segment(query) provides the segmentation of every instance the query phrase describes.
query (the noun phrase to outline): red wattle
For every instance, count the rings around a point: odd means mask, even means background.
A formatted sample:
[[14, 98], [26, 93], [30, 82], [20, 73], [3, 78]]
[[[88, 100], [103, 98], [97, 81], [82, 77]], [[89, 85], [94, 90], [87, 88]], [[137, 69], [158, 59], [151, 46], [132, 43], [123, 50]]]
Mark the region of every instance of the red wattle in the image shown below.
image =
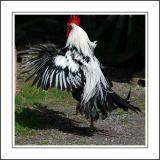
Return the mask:
[[69, 34], [71, 30], [72, 29], [67, 29], [66, 36], [68, 39]]

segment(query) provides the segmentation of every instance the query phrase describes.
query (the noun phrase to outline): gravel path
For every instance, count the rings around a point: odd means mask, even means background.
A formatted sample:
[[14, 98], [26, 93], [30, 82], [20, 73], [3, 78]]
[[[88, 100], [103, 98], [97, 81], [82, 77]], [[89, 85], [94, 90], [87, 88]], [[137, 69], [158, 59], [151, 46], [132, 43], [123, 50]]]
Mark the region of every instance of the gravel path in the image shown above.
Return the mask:
[[[30, 130], [34, 132], [29, 135], [20, 137], [16, 137], [16, 144], [39, 144], [62, 145], [72, 145], [70, 144], [79, 145], [77, 144], [86, 145], [140, 145], [144, 145], [145, 141], [144, 117], [145, 117], [143, 113], [137, 114], [112, 115], [110, 115], [107, 119], [103, 121], [99, 120], [95, 122], [95, 126], [100, 130], [94, 130], [89, 128], [89, 122], [79, 115], [80, 116], [74, 116], [75, 107], [71, 107], [70, 110], [65, 109], [65, 112], [68, 111], [68, 114], [62, 115], [63, 112], [56, 112], [47, 118], [47, 123], [52, 122], [50, 127], [36, 130], [34, 129]], [[47, 111], [49, 116], [53, 112]], [[56, 116], [53, 115], [56, 114]]]
[[[46, 127], [41, 128], [37, 128], [31, 127], [30, 133], [25, 135], [25, 134], [20, 136], [16, 136], [15, 143], [17, 145], [29, 145], [33, 144], [40, 145], [145, 145], [145, 111], [144, 106], [145, 106], [144, 102], [145, 96], [145, 88], [138, 86], [132, 86], [131, 103], [138, 106], [142, 109], [142, 113], [137, 114], [130, 111], [127, 113], [123, 113], [119, 112], [113, 113], [106, 119], [102, 121], [103, 120], [98, 120], [94, 125], [99, 129], [95, 130], [89, 128], [89, 121], [84, 118], [83, 116], [79, 115], [75, 115], [75, 106], [66, 107], [62, 106], [56, 107], [42, 106], [36, 109], [31, 106], [29, 109], [33, 113], [35, 113], [35, 116], [42, 119], [46, 123]], [[126, 95], [129, 87], [127, 83], [123, 83], [115, 82], [114, 85], [114, 89], [122, 96]]]

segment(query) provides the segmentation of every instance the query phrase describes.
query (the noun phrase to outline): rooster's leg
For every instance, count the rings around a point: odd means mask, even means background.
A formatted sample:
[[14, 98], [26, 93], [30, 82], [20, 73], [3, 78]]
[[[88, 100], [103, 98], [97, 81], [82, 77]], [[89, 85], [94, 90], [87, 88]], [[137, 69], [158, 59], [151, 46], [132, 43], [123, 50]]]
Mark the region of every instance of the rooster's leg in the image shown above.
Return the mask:
[[108, 130], [102, 129], [101, 129], [94, 127], [94, 122], [93, 118], [91, 118], [90, 125], [90, 129], [95, 132], [99, 133], [97, 134], [102, 134], [108, 136]]
[[76, 113], [74, 114], [78, 115], [80, 107], [80, 103], [78, 102], [76, 106]]
[[92, 116], [91, 119], [90, 124], [90, 128], [93, 128], [91, 129], [96, 128], [94, 126], [94, 122]]

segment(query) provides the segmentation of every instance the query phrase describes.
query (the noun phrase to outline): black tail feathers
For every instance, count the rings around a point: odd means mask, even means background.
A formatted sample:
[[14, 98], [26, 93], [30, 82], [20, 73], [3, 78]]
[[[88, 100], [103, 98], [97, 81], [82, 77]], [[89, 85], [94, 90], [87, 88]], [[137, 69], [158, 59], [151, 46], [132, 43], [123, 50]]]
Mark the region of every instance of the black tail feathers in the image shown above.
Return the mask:
[[87, 119], [90, 118], [94, 119], [95, 120], [99, 119], [101, 116], [101, 119], [103, 119], [107, 118], [108, 114], [109, 113], [118, 108], [122, 108], [124, 111], [128, 111], [128, 109], [129, 109], [137, 113], [142, 111], [137, 107], [136, 107], [131, 104], [130, 104], [129, 100], [131, 92], [131, 88], [126, 98], [123, 98], [121, 97], [113, 91], [114, 92], [108, 92], [107, 94], [105, 103], [104, 103], [99, 99], [97, 97], [93, 97], [89, 102], [84, 105], [81, 105], [80, 108], [80, 112], [83, 116], [83, 113]]
[[117, 106], [117, 107], [121, 108], [126, 111], [128, 111], [128, 109], [129, 109], [137, 113], [142, 111], [139, 109], [139, 108], [132, 105], [131, 105], [129, 101], [128, 101], [130, 97], [131, 89], [130, 90], [128, 94], [127, 98], [124, 99], [114, 92], [109, 94], [109, 95], [112, 99], [113, 101]]
[[124, 99], [129, 102], [128, 100], [129, 100], [131, 92], [131, 87], [129, 91], [129, 92], [126, 98]]

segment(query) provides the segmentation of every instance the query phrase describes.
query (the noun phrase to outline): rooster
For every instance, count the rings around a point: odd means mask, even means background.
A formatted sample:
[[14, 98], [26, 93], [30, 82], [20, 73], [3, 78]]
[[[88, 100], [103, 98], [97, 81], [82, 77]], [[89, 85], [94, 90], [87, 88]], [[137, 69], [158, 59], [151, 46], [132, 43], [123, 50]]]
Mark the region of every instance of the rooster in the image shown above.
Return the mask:
[[23, 65], [25, 72], [29, 72], [30, 76], [26, 79], [28, 80], [34, 76], [33, 84], [46, 90], [51, 87], [55, 87], [61, 90], [71, 91], [73, 96], [78, 102], [76, 109], [76, 115], [79, 111], [81, 115], [85, 115], [86, 118], [91, 120], [90, 126], [94, 128], [93, 121], [94, 121], [100, 118], [105, 119], [111, 111], [119, 107], [126, 111], [129, 109], [137, 113], [141, 111], [138, 107], [131, 105], [128, 100], [130, 95], [130, 91], [126, 99], [120, 97], [112, 88], [112, 83], [105, 73], [104, 68], [98, 60], [94, 54], [94, 50], [97, 44], [97, 41], [91, 42], [87, 34], [80, 26], [80, 19], [76, 16], [70, 16], [69, 20], [67, 24], [67, 34], [66, 32], [67, 39], [66, 44], [64, 48], [58, 49], [54, 44], [50, 43], [44, 44], [40, 44], [32, 46], [27, 50], [27, 54], [31, 55], [32, 58], [28, 60], [26, 64]]

